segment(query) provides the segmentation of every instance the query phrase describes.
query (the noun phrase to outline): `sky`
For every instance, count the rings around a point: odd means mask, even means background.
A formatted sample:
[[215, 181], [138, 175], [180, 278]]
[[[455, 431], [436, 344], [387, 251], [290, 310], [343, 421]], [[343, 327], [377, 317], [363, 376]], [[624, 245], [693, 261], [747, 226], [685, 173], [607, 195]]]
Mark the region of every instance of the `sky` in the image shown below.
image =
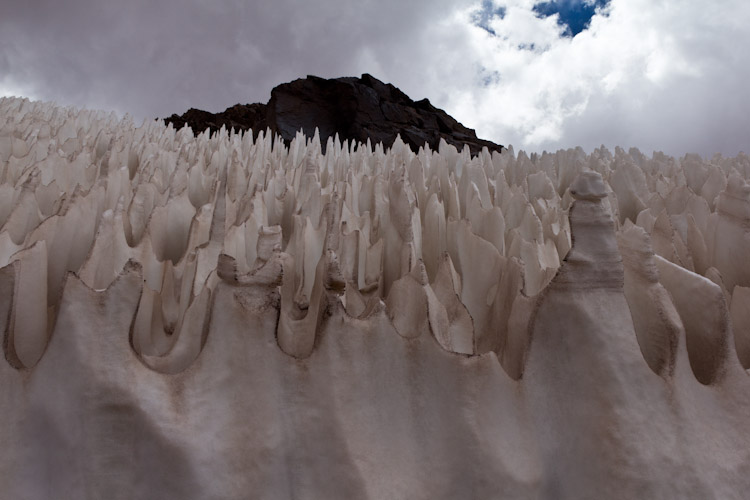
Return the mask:
[[743, 0], [398, 0], [255, 1], [229, 0], [132, 0], [113, 2], [96, 0], [4, 0], [0, 6], [0, 95], [18, 95], [65, 105], [129, 113], [138, 120], [180, 114], [192, 107], [217, 112], [237, 103], [266, 102], [273, 86], [312, 74], [328, 78], [368, 73], [401, 89], [414, 100], [425, 98], [477, 132], [478, 137], [531, 152], [582, 146], [587, 152], [601, 145], [630, 147], [676, 155], [750, 152], [750, 3]]

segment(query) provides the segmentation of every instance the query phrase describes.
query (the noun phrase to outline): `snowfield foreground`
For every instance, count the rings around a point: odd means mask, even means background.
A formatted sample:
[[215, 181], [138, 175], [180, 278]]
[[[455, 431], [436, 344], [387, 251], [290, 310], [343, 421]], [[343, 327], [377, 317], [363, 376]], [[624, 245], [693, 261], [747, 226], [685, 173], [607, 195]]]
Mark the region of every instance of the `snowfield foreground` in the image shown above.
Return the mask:
[[750, 249], [750, 158], [646, 157], [636, 150], [571, 150], [539, 155], [509, 152], [472, 156], [449, 145], [416, 154], [398, 140], [391, 150], [329, 141], [322, 155], [320, 140], [299, 135], [288, 147], [270, 137], [222, 131], [212, 137], [150, 121], [137, 128], [129, 118], [4, 97], [0, 101], [0, 326], [4, 355], [0, 365], [0, 497], [16, 499], [327, 499], [654, 498], [743, 499], [750, 490]]

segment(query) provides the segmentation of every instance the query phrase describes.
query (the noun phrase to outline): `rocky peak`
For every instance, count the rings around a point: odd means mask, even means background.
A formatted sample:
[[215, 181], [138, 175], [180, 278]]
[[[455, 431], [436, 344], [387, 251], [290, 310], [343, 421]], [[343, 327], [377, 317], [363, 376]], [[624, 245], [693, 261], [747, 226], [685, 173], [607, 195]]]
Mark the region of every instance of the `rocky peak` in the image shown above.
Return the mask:
[[368, 74], [363, 74], [361, 78], [347, 77], [328, 79], [311, 76], [274, 87], [268, 104], [238, 104], [216, 114], [192, 108], [181, 116], [175, 114], [164, 120], [179, 128], [188, 124], [196, 133], [209, 128], [213, 132], [224, 126], [241, 130], [252, 129], [254, 134], [267, 128], [279, 135], [288, 143], [301, 128], [307, 136], [312, 137], [317, 126], [323, 144], [337, 133], [342, 140], [355, 140], [363, 143], [369, 138], [373, 144], [380, 142], [390, 148], [398, 134], [415, 151], [426, 143], [435, 151], [441, 139], [461, 150], [466, 144], [475, 156], [485, 147], [490, 151], [501, 151], [503, 146], [477, 138], [474, 130], [466, 127], [442, 110], [432, 105], [428, 99], [414, 101], [395, 86], [384, 83]]

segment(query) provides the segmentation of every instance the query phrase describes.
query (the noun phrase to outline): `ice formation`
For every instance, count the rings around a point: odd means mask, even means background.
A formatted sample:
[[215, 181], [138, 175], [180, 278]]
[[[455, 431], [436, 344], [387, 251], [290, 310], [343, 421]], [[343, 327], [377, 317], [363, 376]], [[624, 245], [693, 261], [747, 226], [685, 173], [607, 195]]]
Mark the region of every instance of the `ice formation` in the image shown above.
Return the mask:
[[177, 131], [158, 121], [135, 126], [130, 119], [14, 98], [0, 98], [0, 321], [5, 362], [0, 362], [0, 497], [17, 499], [400, 498], [746, 498], [750, 480], [750, 158], [644, 156], [636, 150], [570, 150], [540, 155], [483, 153], [475, 157], [448, 145], [415, 153], [398, 140], [391, 149], [329, 140], [324, 155], [319, 140], [298, 135], [288, 148], [266, 135]]

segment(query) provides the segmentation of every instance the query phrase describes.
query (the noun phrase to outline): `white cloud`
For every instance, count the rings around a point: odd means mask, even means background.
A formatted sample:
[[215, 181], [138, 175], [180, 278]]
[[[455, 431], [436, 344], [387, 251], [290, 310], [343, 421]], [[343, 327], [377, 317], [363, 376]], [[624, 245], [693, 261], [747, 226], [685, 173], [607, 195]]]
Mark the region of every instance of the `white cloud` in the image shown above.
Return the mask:
[[7, 96], [28, 97], [34, 100], [34, 97], [30, 91], [14, 84], [13, 82], [9, 82], [4, 79], [0, 82], [0, 96]]
[[[597, 15], [592, 20], [590, 28], [572, 39], [558, 37], [548, 18], [542, 20], [518, 13], [529, 9], [529, 2], [509, 2], [506, 17], [492, 20], [491, 27], [498, 36], [492, 37], [480, 28], [472, 28], [471, 43], [484, 68], [501, 73], [501, 78], [486, 88], [463, 90], [445, 106], [465, 122], [474, 124], [479, 134], [497, 141], [513, 142], [517, 147], [532, 149], [568, 147], [580, 144], [589, 150], [601, 144], [636, 145], [645, 149], [662, 149], [678, 154], [689, 151], [711, 154], [716, 150], [731, 154], [750, 149], [750, 101], [744, 87], [750, 73], [750, 54], [742, 48], [750, 46], [750, 33], [743, 28], [743, 22], [750, 21], [750, 6], [742, 2], [661, 1], [613, 0], [607, 10], [608, 16]], [[543, 52], [520, 49], [522, 43], [547, 43]]]

